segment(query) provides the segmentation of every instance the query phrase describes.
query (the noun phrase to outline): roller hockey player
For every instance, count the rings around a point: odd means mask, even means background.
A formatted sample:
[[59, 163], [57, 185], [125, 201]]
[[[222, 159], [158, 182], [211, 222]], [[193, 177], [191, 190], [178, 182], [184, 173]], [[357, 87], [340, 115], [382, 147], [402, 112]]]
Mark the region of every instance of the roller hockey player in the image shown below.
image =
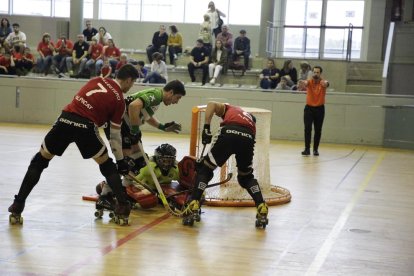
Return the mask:
[[212, 140], [212, 135], [210, 129], [210, 125], [213, 115], [223, 118], [221, 126], [216, 135], [209, 151], [203, 158], [197, 170], [195, 185], [191, 198], [186, 207], [182, 224], [192, 226], [195, 221], [200, 221], [201, 207], [200, 200], [203, 193], [213, 176], [213, 172], [217, 166], [221, 167], [228, 159], [234, 153], [238, 170], [237, 178], [240, 185], [247, 190], [254, 201], [257, 209], [256, 222], [256, 227], [260, 227], [265, 228], [268, 223], [268, 207], [263, 198], [260, 187], [253, 174], [252, 163], [254, 150], [256, 127], [255, 118], [249, 113], [244, 111], [239, 107], [217, 102], [209, 102], [206, 109], [205, 116], [205, 123], [202, 135], [202, 141], [203, 145], [210, 144]]
[[[122, 153], [120, 128], [125, 108], [123, 93], [127, 93], [138, 77], [138, 73], [134, 66], [128, 64], [121, 67], [115, 80], [97, 77], [87, 82], [77, 93], [70, 104], [65, 107], [50, 131], [46, 135], [39, 151], [32, 159], [21, 185], [20, 189], [13, 203], [8, 210], [11, 214], [9, 218], [10, 223], [22, 223], [24, 219], [20, 216], [24, 209], [26, 200], [32, 190], [39, 180], [43, 170], [47, 168], [51, 159], [56, 155], [61, 156], [69, 144], [75, 142], [84, 159], [93, 158], [99, 165], [100, 171], [113, 191], [117, 201], [113, 211], [115, 216], [115, 222], [124, 225], [128, 224], [128, 219], [131, 209], [124, 189], [119, 174], [128, 174], [129, 166]], [[110, 146], [117, 161], [117, 167], [108, 155], [108, 151], [98, 132], [97, 128], [109, 121], [111, 125]]]

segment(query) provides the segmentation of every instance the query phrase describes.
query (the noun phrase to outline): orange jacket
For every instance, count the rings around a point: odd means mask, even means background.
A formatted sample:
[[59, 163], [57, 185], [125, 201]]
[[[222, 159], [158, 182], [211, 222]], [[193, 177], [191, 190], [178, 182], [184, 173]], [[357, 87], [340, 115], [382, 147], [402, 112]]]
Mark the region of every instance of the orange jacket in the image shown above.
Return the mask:
[[317, 84], [314, 79], [309, 79], [307, 82], [307, 92], [306, 103], [307, 105], [315, 107], [324, 105], [325, 103], [326, 88], [322, 84], [322, 78]]

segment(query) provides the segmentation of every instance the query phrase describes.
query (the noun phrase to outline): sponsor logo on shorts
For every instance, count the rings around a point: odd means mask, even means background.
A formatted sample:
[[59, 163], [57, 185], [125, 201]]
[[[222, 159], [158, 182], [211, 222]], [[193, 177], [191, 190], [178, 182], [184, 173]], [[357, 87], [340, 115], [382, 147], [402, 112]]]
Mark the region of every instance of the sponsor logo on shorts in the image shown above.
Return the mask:
[[252, 135], [248, 133], [243, 132], [235, 130], [227, 129], [226, 132], [228, 134], [233, 134], [238, 135], [252, 139], [253, 139]]
[[81, 123], [72, 121], [68, 119], [64, 118], [59, 118], [59, 121], [66, 124], [77, 127], [82, 128], [88, 129], [86, 128], [88, 128], [86, 124]]

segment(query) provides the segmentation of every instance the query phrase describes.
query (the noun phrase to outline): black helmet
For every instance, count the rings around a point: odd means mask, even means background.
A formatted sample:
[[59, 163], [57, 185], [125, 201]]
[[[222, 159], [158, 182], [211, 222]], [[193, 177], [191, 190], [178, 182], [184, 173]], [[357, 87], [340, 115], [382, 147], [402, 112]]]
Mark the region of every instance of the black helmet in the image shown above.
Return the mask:
[[176, 157], [176, 149], [171, 145], [166, 143], [159, 146], [155, 149], [154, 155], [154, 159], [157, 165], [161, 170], [163, 174], [167, 174], [171, 168], [175, 165]]

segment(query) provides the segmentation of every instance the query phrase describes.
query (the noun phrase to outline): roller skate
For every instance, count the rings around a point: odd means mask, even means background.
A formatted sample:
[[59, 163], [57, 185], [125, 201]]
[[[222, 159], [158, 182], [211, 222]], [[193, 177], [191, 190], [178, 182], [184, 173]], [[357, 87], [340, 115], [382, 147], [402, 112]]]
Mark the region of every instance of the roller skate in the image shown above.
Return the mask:
[[200, 215], [201, 213], [200, 202], [197, 200], [192, 200], [186, 207], [184, 211], [182, 223], [183, 223], [183, 225], [193, 226], [194, 222], [195, 221], [199, 222], [201, 219]]
[[100, 183], [96, 185], [96, 193], [99, 195], [101, 195], [104, 185], [106, 185], [106, 181], [104, 181], [100, 182]]
[[102, 218], [104, 211], [104, 210], [109, 211], [109, 216], [112, 220], [114, 217], [115, 200], [111, 194], [106, 194], [108, 195], [100, 195], [96, 203], [96, 210], [94, 214], [96, 218]]
[[261, 228], [265, 229], [268, 223], [268, 217], [267, 219], [268, 211], [268, 207], [266, 203], [261, 203], [257, 208], [256, 220], [255, 225], [257, 228]]
[[127, 203], [119, 205], [116, 206], [114, 212], [115, 214], [114, 219], [115, 223], [121, 226], [130, 225], [129, 216], [131, 211], [131, 207], [128, 201]]
[[23, 212], [25, 205], [25, 201], [20, 201], [16, 198], [18, 197], [16, 195], [13, 203], [8, 209], [8, 210], [11, 214], [9, 216], [9, 223], [13, 225], [16, 224], [23, 224], [23, 218], [21, 215], [22, 211]]

